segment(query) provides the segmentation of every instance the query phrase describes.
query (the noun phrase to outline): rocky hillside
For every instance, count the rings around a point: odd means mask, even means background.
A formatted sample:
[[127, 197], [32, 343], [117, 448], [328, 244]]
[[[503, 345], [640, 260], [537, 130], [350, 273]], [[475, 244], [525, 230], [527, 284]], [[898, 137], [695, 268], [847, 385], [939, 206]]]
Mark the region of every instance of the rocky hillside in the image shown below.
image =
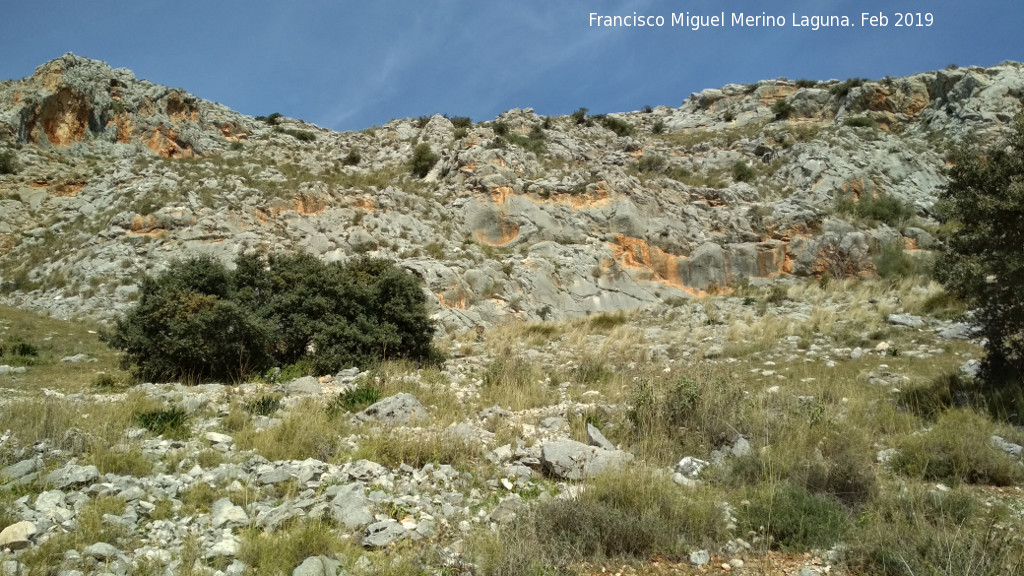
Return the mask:
[[[875, 81], [765, 81], [690, 94], [678, 108], [662, 107], [606, 116], [542, 117], [529, 109], [508, 111], [490, 122], [441, 117], [397, 120], [359, 132], [339, 133], [276, 115], [257, 120], [182, 91], [139, 80], [129, 71], [69, 54], [40, 66], [30, 78], [0, 83], [0, 146], [7, 158], [0, 180], [0, 283], [3, 303], [66, 317], [80, 315], [107, 318], [131, 304], [139, 278], [186, 254], [209, 253], [228, 260], [246, 250], [304, 250], [330, 261], [366, 254], [394, 259], [425, 280], [442, 323], [448, 330], [486, 325], [510, 314], [523, 319], [555, 318], [644, 307], [743, 284], [814, 275], [872, 275], [871, 255], [896, 241], [912, 252], [933, 247], [936, 222], [931, 218], [936, 189], [942, 185], [947, 147], [969, 134], [1001, 132], [1024, 101], [1024, 72], [1017, 62], [982, 68], [954, 69]], [[422, 178], [410, 174], [410, 160], [418, 143], [427, 143], [439, 159]]]

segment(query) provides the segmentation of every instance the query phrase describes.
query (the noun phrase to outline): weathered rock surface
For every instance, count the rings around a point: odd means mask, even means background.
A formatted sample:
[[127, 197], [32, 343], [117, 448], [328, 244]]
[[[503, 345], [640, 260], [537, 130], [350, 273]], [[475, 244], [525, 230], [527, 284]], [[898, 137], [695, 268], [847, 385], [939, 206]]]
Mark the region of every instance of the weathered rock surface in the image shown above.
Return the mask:
[[626, 452], [617, 450], [608, 450], [587, 445], [568, 439], [548, 443], [542, 446], [541, 461], [546, 471], [553, 476], [569, 480], [581, 480], [592, 477], [604, 471], [614, 467], [626, 465], [633, 460], [632, 455]]

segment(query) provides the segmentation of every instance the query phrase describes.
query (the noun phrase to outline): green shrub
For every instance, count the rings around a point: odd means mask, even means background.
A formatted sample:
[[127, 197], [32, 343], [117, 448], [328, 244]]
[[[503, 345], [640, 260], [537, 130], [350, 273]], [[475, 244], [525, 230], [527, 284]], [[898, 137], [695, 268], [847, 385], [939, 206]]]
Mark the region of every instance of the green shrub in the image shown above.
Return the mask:
[[382, 394], [381, 390], [373, 385], [363, 384], [352, 390], [340, 393], [331, 403], [328, 407], [328, 412], [331, 416], [344, 412], [354, 412], [359, 411], [377, 402], [380, 398]]
[[272, 366], [302, 365], [302, 372], [331, 373], [352, 366], [367, 366], [385, 358], [405, 358], [422, 362], [437, 360], [438, 354], [431, 344], [434, 329], [426, 310], [426, 300], [415, 278], [384, 260], [362, 259], [326, 265], [310, 255], [240, 256], [233, 272], [209, 258], [196, 258], [174, 265], [159, 277], [143, 279], [139, 303], [117, 321], [113, 332], [103, 336], [110, 346], [124, 351], [123, 363], [144, 379], [235, 380], [252, 373], [262, 373]]
[[426, 143], [420, 143], [414, 149], [410, 165], [411, 173], [417, 177], [422, 178], [426, 176], [437, 162], [439, 158], [431, 149], [430, 145]]
[[851, 89], [862, 85], [866, 80], [862, 78], [852, 78], [829, 87], [832, 94], [840, 98], [845, 97]]
[[897, 240], [882, 247], [881, 252], [873, 259], [879, 278], [903, 278], [917, 275], [922, 272], [922, 267], [918, 260], [905, 252], [902, 240]]
[[738, 161], [732, 165], [732, 173], [735, 180], [739, 182], [748, 182], [752, 180], [756, 177], [756, 171], [744, 162], [742, 161]]
[[189, 437], [189, 418], [186, 412], [180, 407], [172, 407], [172, 408], [149, 410], [137, 413], [135, 417], [136, 423], [141, 427], [155, 434], [171, 438], [183, 439]]
[[869, 117], [859, 116], [849, 116], [844, 119], [844, 126], [859, 128], [861, 127], [868, 128], [877, 128], [877, 122], [873, 119]]
[[493, 130], [496, 135], [504, 137], [508, 135], [511, 130], [507, 123], [500, 121], [496, 121], [493, 126]]
[[303, 142], [312, 142], [316, 140], [316, 136], [314, 133], [307, 131], [283, 128], [277, 127], [274, 132], [285, 134]]
[[264, 394], [244, 404], [244, 410], [250, 414], [262, 416], [269, 416], [278, 411], [281, 407], [281, 396], [277, 394]]
[[884, 495], [873, 502], [862, 515], [857, 527], [848, 538], [849, 549], [845, 555], [846, 562], [856, 573], [901, 576], [924, 574], [935, 576], [989, 575], [1017, 574], [1021, 572], [1024, 549], [1019, 539], [1011, 537], [1013, 532], [994, 528], [992, 515], [971, 493], [958, 489], [946, 491], [910, 486], [907, 490]]
[[634, 130], [633, 126], [625, 120], [610, 116], [603, 116], [601, 119], [601, 124], [606, 128], [612, 131], [617, 135], [621, 137], [629, 136], [633, 134]]
[[990, 438], [995, 430], [995, 425], [973, 410], [957, 409], [940, 415], [935, 426], [927, 432], [908, 436], [896, 443], [898, 453], [890, 463], [893, 470], [917, 478], [955, 483], [962, 482], [1003, 486], [1012, 485], [1024, 480], [1024, 469], [1002, 451], [990, 444]]
[[637, 168], [640, 172], [651, 173], [661, 173], [666, 169], [668, 162], [665, 157], [655, 154], [645, 154], [637, 163]]
[[232, 276], [222, 264], [206, 256], [174, 264], [161, 276], [143, 278], [139, 302], [116, 322], [113, 332], [103, 335], [109, 345], [124, 351], [123, 364], [125, 368], [134, 367], [139, 378], [152, 381], [167, 381], [175, 379], [204, 380], [210, 379], [235, 380], [253, 370], [259, 370], [268, 364], [270, 357], [270, 328], [249, 309], [234, 302]]
[[361, 163], [362, 158], [359, 150], [355, 148], [351, 148], [342, 160], [343, 164], [350, 166], [355, 166]]
[[259, 116], [255, 118], [258, 121], [262, 121], [269, 125], [274, 126], [278, 125], [282, 117], [282, 114], [276, 112], [266, 116]]
[[456, 128], [453, 132], [453, 137], [458, 140], [465, 138], [468, 134], [468, 130], [465, 128]]
[[472, 127], [473, 123], [471, 117], [456, 116], [456, 117], [449, 118], [454, 128], [459, 129], [467, 129]]
[[803, 488], [786, 483], [775, 485], [763, 485], [749, 498], [750, 504], [739, 512], [739, 523], [743, 532], [756, 531], [769, 538], [773, 545], [788, 550], [804, 551], [813, 548], [827, 548], [841, 541], [852, 525], [849, 515], [839, 502], [830, 498], [814, 494]]
[[6, 150], [0, 153], [0, 175], [15, 174], [21, 169], [17, 161], [15, 152], [11, 150]]
[[[987, 341], [985, 358], [981, 368], [981, 377], [992, 390], [1022, 390], [1024, 382], [1024, 294], [1024, 253], [1021, 249], [1020, 234], [1024, 227], [1024, 196], [1021, 192], [1024, 179], [1024, 114], [1015, 117], [1012, 133], [1004, 140], [984, 149], [969, 144], [955, 151], [947, 185], [940, 191], [940, 221], [956, 230], [946, 241], [944, 254], [936, 268], [936, 276], [953, 293], [979, 309], [976, 318]], [[1024, 407], [1015, 407], [1018, 414], [1024, 412]]]
[[652, 126], [651, 130], [652, 134], [663, 134], [666, 130], [666, 125], [663, 120], [659, 120], [655, 122]]
[[784, 99], [779, 99], [774, 102], [771, 109], [775, 117], [775, 120], [784, 120], [790, 118], [794, 112], [794, 108], [788, 100]]
[[584, 107], [580, 107], [571, 114], [571, 117], [576, 124], [579, 125], [589, 124], [587, 117], [588, 109]]
[[838, 213], [854, 217], [873, 224], [882, 223], [895, 227], [901, 227], [915, 215], [914, 208], [909, 204], [887, 194], [880, 193], [864, 192], [857, 199], [847, 196], [842, 196], [836, 200], [835, 208]]

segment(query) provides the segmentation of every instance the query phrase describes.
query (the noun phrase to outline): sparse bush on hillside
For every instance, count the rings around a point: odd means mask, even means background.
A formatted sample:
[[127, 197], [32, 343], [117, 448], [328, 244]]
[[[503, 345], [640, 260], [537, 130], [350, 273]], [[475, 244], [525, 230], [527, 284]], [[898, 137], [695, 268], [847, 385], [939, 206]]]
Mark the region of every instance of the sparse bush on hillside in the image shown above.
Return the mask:
[[763, 485], [754, 493], [749, 505], [740, 512], [740, 523], [743, 530], [759, 532], [764, 536], [770, 538], [774, 545], [783, 549], [804, 550], [815, 548], [825, 549], [842, 541], [843, 537], [852, 526], [852, 521], [848, 513], [839, 502], [828, 497], [814, 494], [803, 488], [786, 483]]
[[366, 366], [380, 360], [394, 357], [425, 361], [437, 358], [431, 340], [434, 329], [427, 315], [423, 293], [413, 277], [382, 260], [363, 259], [344, 264], [325, 264], [308, 255], [269, 256], [239, 256], [233, 273], [211, 258], [195, 258], [176, 265], [160, 276], [143, 280], [139, 303], [117, 321], [114, 331], [106, 336], [108, 344], [125, 352], [125, 367], [133, 366], [139, 377], [149, 380], [234, 380], [252, 373], [261, 373], [273, 365], [307, 364], [315, 373], [330, 373], [353, 365]]
[[356, 148], [352, 148], [346, 155], [342, 160], [343, 164], [350, 166], [354, 166], [359, 165], [362, 159], [360, 151]]
[[454, 128], [458, 129], [461, 128], [471, 128], [473, 123], [471, 117], [457, 116], [455, 117], [449, 118]]
[[592, 121], [588, 120], [587, 115], [589, 111], [586, 107], [580, 107], [571, 114], [571, 117], [577, 125], [592, 125]]
[[415, 176], [421, 178], [426, 176], [437, 162], [439, 158], [431, 149], [430, 145], [426, 143], [420, 143], [414, 148], [413, 155], [411, 159], [411, 173]]
[[618, 136], [623, 137], [632, 135], [634, 130], [632, 125], [626, 121], [612, 116], [603, 116], [601, 119], [601, 124], [606, 128], [612, 131]]
[[877, 122], [872, 118], [861, 116], [849, 116], [844, 119], [843, 123], [845, 126], [859, 128], [859, 127], [872, 128], [877, 128]]
[[640, 159], [637, 163], [637, 168], [640, 172], [653, 173], [659, 173], [664, 171], [668, 163], [664, 156], [653, 154], [647, 154], [640, 158]]
[[882, 247], [880, 253], [873, 259], [879, 278], [903, 278], [923, 274], [928, 272], [927, 262], [923, 262], [912, 256], [906, 252], [902, 241], [898, 240]]
[[884, 193], [863, 192], [857, 199], [845, 195], [837, 198], [835, 205], [836, 212], [846, 216], [851, 216], [873, 224], [882, 223], [898, 228], [915, 216], [914, 208], [909, 204], [899, 199]]
[[652, 134], [663, 134], [666, 130], [666, 125], [663, 120], [659, 120], [655, 122], [652, 126], [651, 130]]
[[862, 78], [851, 78], [830, 87], [830, 90], [832, 94], [840, 98], [845, 97], [851, 89], [862, 85], [866, 80]]
[[739, 182], [748, 182], [752, 180], [756, 177], [756, 171], [745, 162], [741, 161], [737, 161], [732, 168], [732, 173], [735, 180]]
[[316, 135], [313, 133], [308, 131], [284, 128], [277, 127], [274, 132], [276, 132], [288, 135], [302, 142], [312, 142], [316, 140]]
[[15, 174], [21, 169], [17, 161], [15, 152], [11, 150], [6, 150], [0, 153], [0, 175]]
[[791, 103], [787, 100], [783, 98], [775, 101], [772, 106], [772, 112], [775, 116], [775, 120], [785, 120], [792, 116], [794, 109]]

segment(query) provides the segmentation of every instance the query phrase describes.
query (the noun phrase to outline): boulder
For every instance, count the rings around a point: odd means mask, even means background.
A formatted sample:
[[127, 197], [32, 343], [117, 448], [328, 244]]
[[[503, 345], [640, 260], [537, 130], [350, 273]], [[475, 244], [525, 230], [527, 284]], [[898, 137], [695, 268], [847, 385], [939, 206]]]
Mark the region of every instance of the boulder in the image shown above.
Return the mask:
[[22, 521], [6, 527], [0, 533], [0, 550], [6, 548], [13, 551], [25, 548], [31, 544], [31, 538], [36, 534], [37, 530], [36, 525], [32, 522], [26, 521]]
[[358, 421], [376, 421], [391, 426], [404, 425], [426, 417], [428, 412], [413, 395], [408, 393], [400, 393], [379, 401], [354, 416]]
[[330, 503], [330, 512], [336, 521], [350, 529], [354, 529], [371, 523], [374, 519], [370, 509], [371, 503], [364, 493], [364, 485], [360, 482], [354, 482], [345, 486], [340, 487]]
[[407, 531], [400, 523], [393, 519], [388, 519], [371, 524], [366, 530], [362, 542], [363, 547], [376, 548], [382, 548], [394, 543], [405, 537]]
[[249, 522], [249, 518], [244, 509], [240, 506], [233, 504], [230, 499], [225, 497], [214, 502], [211, 507], [211, 526], [215, 528], [247, 525]]
[[607, 450], [590, 446], [568, 439], [563, 439], [545, 444], [542, 448], [541, 462], [545, 470], [554, 477], [570, 480], [581, 480], [592, 477], [606, 470], [629, 463], [633, 460], [633, 456], [626, 452], [618, 450]]

